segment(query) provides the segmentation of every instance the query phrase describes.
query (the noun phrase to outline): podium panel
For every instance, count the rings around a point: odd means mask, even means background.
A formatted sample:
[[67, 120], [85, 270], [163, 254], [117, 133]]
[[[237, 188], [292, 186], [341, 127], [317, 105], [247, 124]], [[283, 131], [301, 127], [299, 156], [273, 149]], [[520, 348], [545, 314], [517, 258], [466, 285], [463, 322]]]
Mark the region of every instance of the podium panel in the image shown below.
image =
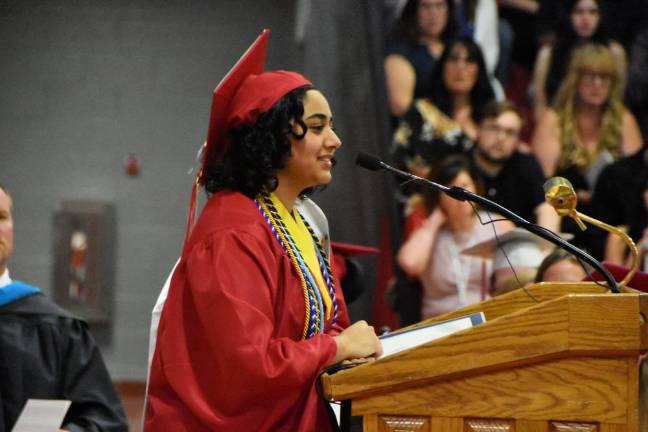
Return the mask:
[[[435, 319], [440, 320], [459, 316], [481, 310], [488, 317], [485, 323], [367, 364], [322, 377], [323, 392], [331, 399], [352, 401], [352, 414], [364, 416], [364, 432], [400, 432], [417, 431], [450, 432], [639, 432], [639, 359], [648, 349], [648, 294], [601, 294], [598, 286], [534, 286], [524, 293], [511, 293]], [[569, 294], [570, 289], [580, 294]]]
[[435, 418], [429, 419], [421, 417], [412, 417], [374, 416], [378, 425], [377, 428], [367, 427], [369, 423], [365, 423], [364, 431], [393, 432], [515, 432], [620, 432], [627, 430], [622, 425], [606, 424], [601, 425], [589, 423], [575, 422], [512, 420], [466, 419], [456, 418]]

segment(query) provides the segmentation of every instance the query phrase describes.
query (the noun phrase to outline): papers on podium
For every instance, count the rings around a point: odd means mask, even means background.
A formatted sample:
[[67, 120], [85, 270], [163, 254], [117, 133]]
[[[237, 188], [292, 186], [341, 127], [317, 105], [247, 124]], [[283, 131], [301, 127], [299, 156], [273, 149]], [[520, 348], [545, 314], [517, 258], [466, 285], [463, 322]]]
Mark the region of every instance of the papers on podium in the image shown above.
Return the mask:
[[464, 330], [485, 322], [485, 318], [483, 312], [478, 312], [472, 314], [439, 322], [435, 322], [412, 329], [384, 335], [379, 338], [382, 344], [383, 350], [383, 354], [380, 358], [386, 357], [410, 348], [424, 344], [433, 340], [441, 338], [462, 330]]
[[13, 432], [54, 432], [60, 430], [61, 425], [71, 403], [69, 400], [54, 400], [28, 399], [12, 431]]

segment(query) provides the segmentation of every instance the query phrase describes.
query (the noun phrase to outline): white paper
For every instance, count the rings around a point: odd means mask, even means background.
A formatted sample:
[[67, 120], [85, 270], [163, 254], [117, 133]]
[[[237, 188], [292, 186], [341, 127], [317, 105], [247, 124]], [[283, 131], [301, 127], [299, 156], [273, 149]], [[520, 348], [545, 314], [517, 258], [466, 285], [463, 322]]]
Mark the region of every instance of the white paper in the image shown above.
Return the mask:
[[12, 431], [13, 432], [55, 432], [59, 430], [69, 407], [72, 401], [67, 400], [54, 400], [28, 399]]
[[470, 328], [485, 321], [483, 313], [480, 313], [446, 321], [436, 323], [403, 332], [385, 335], [380, 338], [383, 349], [383, 354], [380, 358], [397, 353], [410, 348], [421, 345], [436, 339], [447, 336], [453, 333]]
[[337, 423], [339, 427], [341, 423], [341, 403], [339, 402], [329, 402], [330, 405], [335, 416]]

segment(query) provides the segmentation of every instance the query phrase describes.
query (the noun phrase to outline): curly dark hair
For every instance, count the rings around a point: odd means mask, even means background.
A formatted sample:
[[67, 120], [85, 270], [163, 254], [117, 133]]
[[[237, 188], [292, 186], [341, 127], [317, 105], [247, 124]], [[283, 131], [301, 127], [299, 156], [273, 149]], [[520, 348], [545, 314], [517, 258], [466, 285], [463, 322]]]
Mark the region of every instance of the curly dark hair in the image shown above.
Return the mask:
[[452, 41], [445, 46], [444, 50], [431, 75], [431, 84], [430, 93], [428, 97], [434, 104], [438, 108], [448, 116], [452, 118], [454, 109], [453, 99], [447, 88], [443, 77], [445, 65], [448, 61], [454, 47], [458, 45], [465, 47], [468, 52], [468, 60], [476, 62], [478, 66], [478, 75], [474, 86], [470, 93], [470, 101], [472, 109], [473, 120], [477, 123], [481, 121], [481, 117], [484, 107], [487, 103], [495, 98], [494, 92], [489, 80], [485, 63], [481, 49], [470, 37], [462, 37]]
[[[297, 88], [280, 99], [266, 112], [261, 115], [255, 124], [241, 126], [230, 130], [228, 134], [230, 145], [220, 162], [211, 166], [204, 174], [203, 183], [205, 189], [209, 195], [225, 189], [235, 190], [253, 198], [265, 188], [270, 192], [277, 188], [276, 172], [284, 166], [291, 154], [290, 134], [299, 140], [305, 135], [307, 128], [302, 119], [304, 108], [303, 102], [306, 92], [315, 88], [308, 85]], [[300, 126], [300, 131], [295, 131], [291, 124], [293, 120]]]
[[[413, 46], [417, 46], [420, 44], [421, 32], [418, 22], [418, 7], [421, 0], [408, 0], [402, 11], [389, 36], [390, 40], [406, 41]], [[441, 39], [446, 43], [455, 38], [459, 31], [459, 26], [456, 20], [454, 8], [454, 0], [444, 0], [446, 4], [448, 17], [446, 26], [441, 35]]]
[[[544, 90], [548, 101], [552, 103], [566, 74], [573, 50], [584, 43], [590, 42], [608, 46], [611, 41], [607, 32], [603, 14], [599, 11], [599, 23], [593, 35], [586, 41], [581, 41], [579, 36], [574, 29], [571, 20], [572, 13], [580, 0], [565, 0], [562, 4], [560, 12], [555, 41], [551, 49], [551, 57]], [[601, 6], [601, 0], [595, 0], [600, 9]]]

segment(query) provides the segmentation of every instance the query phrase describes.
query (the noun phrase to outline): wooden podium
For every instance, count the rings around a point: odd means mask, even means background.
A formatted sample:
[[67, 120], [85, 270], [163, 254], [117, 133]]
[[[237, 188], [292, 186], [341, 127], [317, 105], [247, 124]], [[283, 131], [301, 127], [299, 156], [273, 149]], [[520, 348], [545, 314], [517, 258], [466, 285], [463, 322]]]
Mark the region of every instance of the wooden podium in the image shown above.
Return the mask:
[[639, 358], [648, 348], [648, 294], [631, 293], [609, 294], [595, 283], [553, 284], [542, 283], [425, 321], [414, 326], [480, 311], [484, 312], [487, 321], [483, 324], [367, 364], [322, 377], [324, 394], [334, 400], [352, 400], [352, 414], [363, 416], [365, 432], [409, 431], [454, 432], [569, 432], [640, 432]]

